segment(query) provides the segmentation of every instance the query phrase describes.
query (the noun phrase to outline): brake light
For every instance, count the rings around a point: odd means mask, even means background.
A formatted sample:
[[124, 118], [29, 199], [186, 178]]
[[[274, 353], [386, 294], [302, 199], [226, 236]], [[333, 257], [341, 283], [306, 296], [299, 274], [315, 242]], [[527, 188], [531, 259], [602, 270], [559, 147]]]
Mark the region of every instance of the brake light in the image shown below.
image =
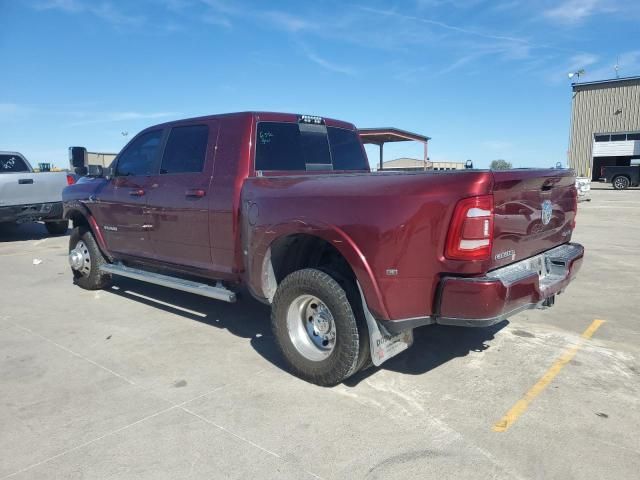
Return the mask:
[[575, 190], [574, 197], [573, 209], [574, 211], [574, 217], [572, 221], [570, 226], [571, 230], [574, 230], [576, 226], [576, 218], [578, 210], [578, 192], [577, 188], [573, 190]]
[[75, 183], [75, 179], [72, 175], [68, 174], [66, 175], [67, 185], [73, 185]]
[[445, 256], [450, 259], [459, 260], [484, 260], [489, 259], [492, 247], [494, 221], [493, 198], [492, 194], [461, 199], [457, 204], [449, 228], [445, 249]]

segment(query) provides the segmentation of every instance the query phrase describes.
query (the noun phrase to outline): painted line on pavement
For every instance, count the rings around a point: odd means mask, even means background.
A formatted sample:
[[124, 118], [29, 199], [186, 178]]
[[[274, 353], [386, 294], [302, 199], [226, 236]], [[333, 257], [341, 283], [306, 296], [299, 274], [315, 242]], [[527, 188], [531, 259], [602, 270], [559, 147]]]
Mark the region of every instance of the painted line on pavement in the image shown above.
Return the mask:
[[566, 350], [527, 393], [497, 422], [493, 426], [492, 430], [495, 432], [505, 432], [527, 409], [530, 404], [553, 380], [567, 363], [571, 361], [582, 346], [586, 340], [590, 339], [597, 330], [605, 321], [596, 319], [590, 325], [582, 334], [578, 344]]

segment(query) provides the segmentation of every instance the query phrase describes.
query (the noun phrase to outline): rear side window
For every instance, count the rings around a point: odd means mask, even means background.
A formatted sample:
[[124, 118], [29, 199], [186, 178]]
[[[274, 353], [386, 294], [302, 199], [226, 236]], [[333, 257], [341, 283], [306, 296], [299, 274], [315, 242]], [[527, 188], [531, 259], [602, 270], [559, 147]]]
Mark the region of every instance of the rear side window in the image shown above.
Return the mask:
[[144, 134], [135, 139], [118, 157], [115, 176], [128, 176], [151, 175], [155, 173], [156, 163], [159, 148], [163, 134], [162, 130], [155, 130]]
[[255, 169], [266, 171], [272, 170], [293, 171], [334, 170], [368, 170], [368, 164], [356, 132], [323, 125], [303, 123], [259, 122], [257, 128]]
[[197, 173], [202, 172], [205, 161], [208, 137], [208, 126], [204, 125], [177, 127], [172, 129], [167, 142], [164, 152], [160, 170], [160, 174], [185, 173]]
[[23, 159], [19, 157], [14, 155], [0, 154], [0, 173], [9, 173], [28, 172], [29, 169]]

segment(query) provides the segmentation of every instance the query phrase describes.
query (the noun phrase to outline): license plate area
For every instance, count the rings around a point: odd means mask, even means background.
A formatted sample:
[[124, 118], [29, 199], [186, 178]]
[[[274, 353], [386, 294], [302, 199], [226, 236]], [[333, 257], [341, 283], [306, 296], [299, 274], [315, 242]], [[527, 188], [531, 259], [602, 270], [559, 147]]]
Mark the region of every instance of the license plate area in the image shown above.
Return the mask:
[[536, 271], [538, 275], [539, 280], [541, 281], [548, 276], [551, 272], [551, 263], [549, 258], [544, 254], [533, 258], [530, 267], [530, 271]]
[[573, 259], [577, 251], [575, 247], [569, 244], [560, 246], [530, 258], [511, 264], [488, 273], [487, 277], [499, 280], [506, 285], [511, 285], [533, 275], [537, 275], [540, 286], [543, 290], [566, 276], [571, 259]]

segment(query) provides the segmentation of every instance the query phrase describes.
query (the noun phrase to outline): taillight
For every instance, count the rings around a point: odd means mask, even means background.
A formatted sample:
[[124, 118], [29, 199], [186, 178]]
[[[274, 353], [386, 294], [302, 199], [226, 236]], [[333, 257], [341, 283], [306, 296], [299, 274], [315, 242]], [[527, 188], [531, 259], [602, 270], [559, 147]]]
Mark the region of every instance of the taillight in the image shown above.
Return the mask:
[[461, 199], [457, 204], [449, 228], [445, 250], [445, 256], [450, 259], [459, 260], [484, 260], [489, 258], [492, 248], [494, 215], [492, 194]]
[[72, 175], [68, 174], [66, 175], [67, 185], [73, 185], [75, 183], [75, 179]]
[[576, 218], [578, 210], [578, 191], [579, 190], [575, 189], [574, 200], [573, 207], [574, 213], [574, 217], [571, 223], [571, 230], [574, 230], [576, 226]]

